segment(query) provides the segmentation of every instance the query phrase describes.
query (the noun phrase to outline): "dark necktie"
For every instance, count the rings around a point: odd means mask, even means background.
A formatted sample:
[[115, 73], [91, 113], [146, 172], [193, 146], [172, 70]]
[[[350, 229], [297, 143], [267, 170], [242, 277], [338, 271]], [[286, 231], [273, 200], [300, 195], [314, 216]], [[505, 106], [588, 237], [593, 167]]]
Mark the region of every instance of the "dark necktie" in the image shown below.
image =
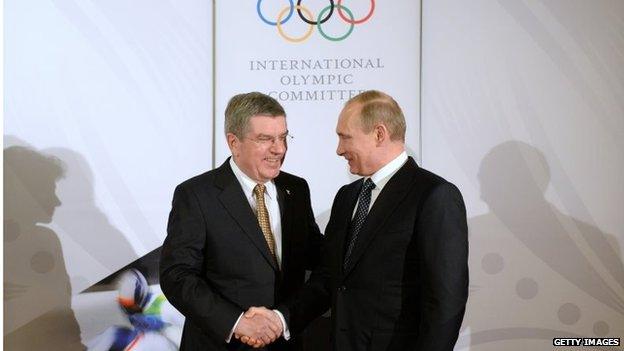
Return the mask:
[[372, 180], [369, 177], [363, 184], [358, 200], [358, 206], [355, 215], [352, 220], [350, 240], [348, 244], [343, 263], [345, 268], [348, 264], [360, 230], [367, 216], [369, 209], [371, 198], [371, 193], [375, 186]]

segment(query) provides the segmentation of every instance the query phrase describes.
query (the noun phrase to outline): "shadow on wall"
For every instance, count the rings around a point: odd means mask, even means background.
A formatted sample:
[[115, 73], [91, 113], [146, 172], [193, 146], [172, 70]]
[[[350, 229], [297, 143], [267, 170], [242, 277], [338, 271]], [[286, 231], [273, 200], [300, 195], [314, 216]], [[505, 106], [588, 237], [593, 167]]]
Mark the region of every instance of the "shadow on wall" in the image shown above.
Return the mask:
[[[63, 161], [65, 171], [64, 177], [58, 183], [57, 193], [63, 203], [56, 212], [54, 218], [54, 224], [59, 228], [88, 254], [94, 260], [109, 272], [113, 272], [133, 261], [138, 257], [122, 232], [113, 226], [105, 215], [97, 206], [95, 202], [93, 173], [86, 159], [80, 154], [72, 150], [64, 148], [51, 148], [43, 151]], [[72, 285], [75, 291], [81, 291], [92, 284], [85, 278], [72, 278]]]
[[71, 288], [65, 266], [62, 248], [56, 233], [43, 225], [51, 222], [55, 209], [62, 204], [55, 192], [58, 179], [62, 177], [64, 171], [61, 161], [24, 146], [12, 146], [4, 149], [4, 348], [10, 350], [81, 350], [85, 348], [80, 341], [80, 330], [71, 307]]
[[[100, 277], [72, 277], [71, 285], [69, 279], [59, 235], [47, 226], [54, 219], [54, 228], [62, 229], [63, 238], [68, 238], [94, 261], [99, 271], [103, 268], [112, 273], [138, 257], [121, 231], [115, 228], [95, 204], [93, 172], [85, 158], [74, 151], [63, 148], [55, 148], [39, 151], [14, 136], [5, 136], [4, 165], [4, 304], [5, 311], [4, 320], [5, 345], [7, 349], [26, 350], [71, 350], [84, 348], [80, 343], [80, 330], [71, 307], [72, 286], [76, 292], [90, 286], [90, 281]], [[89, 271], [88, 267], [82, 267], [82, 271]]]
[[[562, 278], [620, 315], [624, 316], [624, 296], [619, 292], [624, 291], [624, 269], [615, 237], [604, 233], [594, 226], [564, 214], [545, 199], [544, 194], [550, 181], [550, 170], [544, 155], [531, 145], [517, 141], [508, 141], [493, 148], [482, 161], [478, 176], [481, 189], [481, 198], [488, 204], [491, 213], [469, 219], [471, 254], [471, 297], [473, 308], [469, 307], [464, 322], [464, 327], [470, 327], [470, 334], [459, 339], [458, 348], [498, 341], [519, 339], [532, 340], [550, 340], [554, 337], [573, 336], [566, 330], [580, 320], [582, 311], [576, 304], [564, 301], [550, 309], [533, 307], [531, 320], [525, 321], [515, 319], [523, 312], [513, 311], [515, 304], [509, 299], [521, 301], [531, 300], [539, 295], [540, 283], [538, 276], [546, 279], [554, 273], [557, 279]], [[485, 318], [480, 294], [485, 294], [487, 279], [501, 273], [505, 268], [506, 257], [500, 252], [486, 252], [501, 247], [511, 248], [511, 255], [525, 255], [514, 262], [545, 264], [551, 271], [529, 272], [526, 267], [508, 267], [512, 271], [535, 275], [519, 279], [497, 277], [497, 282], [505, 282], [514, 279], [516, 296], [500, 291], [493, 294], [491, 303], [505, 306], [505, 313], [500, 310]], [[612, 328], [620, 328], [601, 320], [592, 321], [594, 336], [607, 336]], [[508, 233], [524, 245], [522, 249], [514, 249]], [[542, 328], [536, 327], [536, 321], [546, 323]], [[558, 301], [559, 296], [553, 296], [549, 301]], [[528, 257], [522, 252], [527, 250], [533, 255]], [[509, 328], [500, 328], [506, 324], [511, 324]], [[598, 270], [596, 262], [603, 267]]]

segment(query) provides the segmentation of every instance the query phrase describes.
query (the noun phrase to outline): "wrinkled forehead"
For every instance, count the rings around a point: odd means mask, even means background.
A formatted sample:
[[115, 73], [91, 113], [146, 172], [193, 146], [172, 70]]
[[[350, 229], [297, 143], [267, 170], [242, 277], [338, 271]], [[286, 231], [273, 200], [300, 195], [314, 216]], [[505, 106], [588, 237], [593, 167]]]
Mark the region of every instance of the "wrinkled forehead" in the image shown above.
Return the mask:
[[280, 116], [262, 115], [255, 115], [250, 117], [246, 128], [248, 132], [259, 134], [259, 133], [266, 134], [284, 134], [287, 130], [287, 125], [285, 116], [281, 115]]

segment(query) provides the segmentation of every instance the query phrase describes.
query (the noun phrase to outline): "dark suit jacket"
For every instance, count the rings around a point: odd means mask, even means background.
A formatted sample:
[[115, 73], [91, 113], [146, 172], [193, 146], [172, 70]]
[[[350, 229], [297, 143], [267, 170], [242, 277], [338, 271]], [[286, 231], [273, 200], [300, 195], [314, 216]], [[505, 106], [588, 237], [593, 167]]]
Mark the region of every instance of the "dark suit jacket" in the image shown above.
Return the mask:
[[[282, 269], [279, 270], [272, 258], [256, 218], [240, 185], [232, 171], [228, 160], [218, 168], [183, 182], [175, 190], [167, 229], [168, 233], [162, 248], [160, 267], [160, 282], [163, 292], [172, 304], [186, 317], [181, 346], [181, 350], [244, 350], [249, 349], [233, 337], [229, 345], [225, 341], [240, 314], [252, 306], [265, 306], [270, 308], [292, 295], [304, 282], [306, 269], [312, 269], [317, 263], [322, 237], [315, 222], [311, 206], [309, 187], [304, 179], [282, 172], [274, 180], [277, 189], [282, 225]], [[280, 341], [266, 349], [273, 350], [294, 350], [300, 348], [296, 340], [289, 342]]]
[[348, 266], [343, 269], [344, 252], [353, 212], [362, 183], [362, 179], [341, 188], [335, 197], [326, 231], [326, 237], [321, 255], [321, 262], [300, 294], [280, 306], [292, 333], [298, 333], [313, 319], [331, 307], [332, 339], [333, 350], [341, 351], [419, 350], [423, 351], [452, 350], [463, 318], [468, 292], [468, 275], [467, 258], [468, 252], [466, 215], [462, 196], [456, 187], [438, 176], [418, 167], [413, 159], [409, 159], [388, 182], [374, 203], [361, 229]]

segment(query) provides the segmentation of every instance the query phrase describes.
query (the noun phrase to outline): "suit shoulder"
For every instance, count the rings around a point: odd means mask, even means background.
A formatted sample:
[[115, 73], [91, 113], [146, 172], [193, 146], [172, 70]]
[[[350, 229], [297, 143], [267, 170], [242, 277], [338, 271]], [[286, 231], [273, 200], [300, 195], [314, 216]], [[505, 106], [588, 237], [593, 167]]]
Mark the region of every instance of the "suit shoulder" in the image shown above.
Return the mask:
[[358, 178], [350, 183], [346, 184], [342, 186], [341, 186], [340, 190], [347, 189], [355, 187], [359, 187], [361, 182], [363, 181], [363, 178]]
[[444, 194], [450, 195], [451, 194], [459, 195], [461, 198], [461, 193], [457, 186], [438, 175], [432, 172], [422, 168], [419, 168], [416, 177], [415, 181], [422, 184], [426, 184], [428, 189], [427, 194], [432, 195], [437, 194], [437, 196]]
[[279, 174], [275, 181], [286, 185], [291, 185], [300, 186], [307, 185], [307, 181], [303, 178], [290, 173], [281, 170]]
[[208, 171], [190, 178], [177, 185], [176, 189], [181, 189], [194, 190], [198, 188], [205, 188], [207, 184], [211, 184], [214, 183], [214, 180], [217, 169], [212, 170]]
[[359, 188], [360, 187], [362, 182], [362, 178], [361, 178], [349, 183], [341, 186], [337, 192], [335, 197], [337, 200], [339, 196], [343, 196], [344, 194]]
[[430, 171], [423, 168], [417, 168], [415, 176], [415, 181], [428, 184], [432, 187], [436, 187], [442, 184], [447, 184], [445, 183], [452, 184], [442, 177]]

